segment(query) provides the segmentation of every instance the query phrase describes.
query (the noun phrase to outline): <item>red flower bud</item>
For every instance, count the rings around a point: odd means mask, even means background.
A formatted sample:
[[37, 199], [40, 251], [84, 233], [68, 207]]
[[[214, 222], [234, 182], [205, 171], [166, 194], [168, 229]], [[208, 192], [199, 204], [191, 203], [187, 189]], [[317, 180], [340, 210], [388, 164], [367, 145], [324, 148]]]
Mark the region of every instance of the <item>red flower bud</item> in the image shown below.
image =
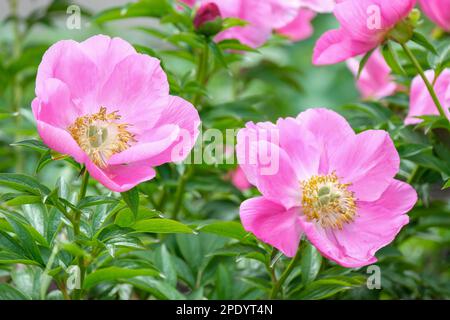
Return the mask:
[[222, 20], [221, 13], [219, 8], [216, 4], [211, 2], [212, 3], [207, 3], [201, 6], [198, 10], [195, 16], [194, 21], [194, 26], [197, 31], [204, 34], [209, 35], [213, 35], [219, 32], [221, 28]]

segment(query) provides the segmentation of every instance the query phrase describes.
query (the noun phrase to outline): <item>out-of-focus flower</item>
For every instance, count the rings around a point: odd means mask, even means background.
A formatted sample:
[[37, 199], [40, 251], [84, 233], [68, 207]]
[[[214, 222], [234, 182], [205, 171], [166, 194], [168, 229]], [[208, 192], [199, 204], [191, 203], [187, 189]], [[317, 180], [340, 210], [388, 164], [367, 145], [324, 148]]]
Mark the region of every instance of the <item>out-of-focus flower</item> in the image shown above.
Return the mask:
[[[317, 65], [334, 64], [365, 53], [376, 47], [384, 41], [391, 33], [398, 23], [405, 19], [412, 10], [415, 4], [416, 0], [339, 0], [334, 9], [334, 14], [341, 25], [339, 29], [331, 30], [322, 35], [315, 45], [313, 56], [313, 63]], [[400, 31], [391, 36], [396, 38], [399, 41], [406, 41], [408, 36], [412, 35], [412, 31], [407, 25]]]
[[450, 0], [419, 0], [421, 8], [428, 17], [441, 28], [450, 33]]
[[315, 12], [321, 13], [325, 13], [332, 12], [335, 6], [336, 2], [336, 0], [299, 0], [299, 3], [302, 8], [307, 8]]
[[46, 145], [60, 153], [71, 155], [76, 161], [85, 165], [91, 176], [113, 191], [122, 192], [130, 189], [140, 183], [152, 179], [155, 175], [154, 167], [170, 161], [180, 161], [186, 157], [192, 148], [198, 134], [199, 116], [195, 108], [188, 102], [178, 97], [169, 95], [169, 87], [166, 75], [160, 66], [160, 61], [147, 55], [138, 54], [130, 44], [121, 39], [98, 35], [80, 43], [70, 40], [59, 41], [47, 50], [39, 67], [36, 82], [36, 97], [31, 104], [39, 134]]
[[313, 28], [311, 22], [316, 15], [313, 11], [306, 9], [300, 9], [295, 19], [286, 25], [276, 30], [279, 33], [287, 37], [293, 41], [298, 41], [309, 38], [313, 33]]
[[196, 30], [201, 33], [207, 35], [211, 36], [217, 34], [221, 30], [222, 24], [222, 19], [220, 11], [218, 7], [215, 3], [211, 2], [210, 3], [206, 3], [200, 7], [195, 16], [193, 23]]
[[[416, 124], [423, 121], [416, 116], [435, 115], [439, 115], [438, 110], [423, 80], [420, 76], [416, 76], [413, 80], [410, 93], [410, 106], [408, 115], [405, 120], [405, 124]], [[434, 79], [435, 75], [433, 70], [426, 71], [425, 73], [428, 80], [432, 83], [434, 82], [434, 89], [439, 100], [444, 108], [447, 118], [450, 119], [450, 69], [445, 69], [436, 80]]]
[[[359, 79], [356, 80], [356, 85], [361, 94], [362, 98], [367, 99], [380, 99], [391, 95], [397, 90], [397, 85], [393, 79], [391, 74], [391, 70], [385, 61], [379, 50], [376, 50], [367, 61], [360, 75]], [[351, 58], [346, 62], [349, 68], [355, 76], [357, 76], [360, 62], [356, 58]]]
[[250, 183], [247, 179], [243, 170], [239, 167], [234, 170], [230, 172], [231, 181], [236, 188], [242, 191], [244, 191], [252, 187]]
[[256, 124], [250, 123], [238, 133], [237, 155], [239, 162], [249, 181], [258, 188], [263, 196], [250, 199], [241, 204], [240, 215], [244, 228], [290, 257], [296, 254], [302, 233], [326, 257], [346, 267], [359, 267], [376, 262], [375, 252], [392, 241], [409, 219], [406, 214], [417, 201], [417, 194], [411, 186], [394, 178], [399, 170], [399, 156], [388, 133], [381, 130], [369, 130], [356, 135], [344, 118], [332, 111], [325, 109], [311, 109], [294, 118], [279, 119], [276, 124], [262, 123]]

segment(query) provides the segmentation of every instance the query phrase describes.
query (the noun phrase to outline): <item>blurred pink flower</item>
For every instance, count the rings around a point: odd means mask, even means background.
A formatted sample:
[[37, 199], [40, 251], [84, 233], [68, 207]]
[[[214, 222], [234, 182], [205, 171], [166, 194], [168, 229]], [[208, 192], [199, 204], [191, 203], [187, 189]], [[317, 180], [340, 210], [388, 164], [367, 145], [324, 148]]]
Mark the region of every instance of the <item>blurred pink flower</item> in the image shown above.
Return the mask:
[[199, 8], [194, 19], [193, 23], [195, 28], [197, 29], [201, 27], [206, 23], [214, 21], [221, 18], [221, 14], [219, 9], [217, 5], [215, 3], [211, 2], [210, 3], [206, 3]]
[[336, 0], [299, 0], [299, 3], [302, 8], [306, 8], [311, 10], [315, 12], [322, 13], [332, 12], [335, 6], [336, 2]]
[[76, 161], [85, 165], [92, 177], [113, 191], [123, 192], [144, 181], [152, 179], [155, 175], [154, 167], [170, 161], [179, 161], [185, 158], [192, 148], [198, 134], [199, 116], [195, 108], [188, 102], [178, 97], [169, 95], [169, 87], [166, 75], [160, 66], [159, 60], [143, 54], [138, 54], [130, 44], [121, 39], [98, 35], [80, 43], [70, 40], [59, 41], [47, 50], [39, 67], [36, 82], [36, 97], [31, 104], [39, 134], [46, 145], [60, 153], [71, 155]]
[[[276, 124], [262, 123], [250, 123], [238, 133], [237, 155], [239, 162], [249, 181], [258, 188], [262, 196], [243, 201], [240, 210], [240, 215], [244, 228], [290, 257], [295, 256], [302, 233], [326, 257], [346, 267], [359, 267], [376, 262], [375, 252], [390, 243], [409, 219], [406, 214], [417, 202], [417, 194], [411, 186], [394, 178], [399, 170], [399, 156], [388, 133], [381, 130], [371, 130], [356, 134], [343, 117], [328, 109], [310, 109], [295, 118], [279, 119]], [[269, 175], [266, 171], [268, 162], [264, 154], [277, 155], [271, 159], [277, 162], [277, 170]], [[278, 132], [276, 139], [268, 139], [268, 131]]]
[[[429, 93], [424, 82], [420, 76], [416, 76], [413, 80], [411, 87], [410, 98], [410, 107], [408, 115], [405, 121], [405, 125], [421, 123], [423, 121], [416, 116], [433, 115], [439, 115], [438, 110]], [[437, 96], [443, 107], [448, 119], [450, 119], [450, 69], [445, 69], [435, 81], [434, 88]], [[434, 80], [434, 70], [430, 70], [425, 72], [427, 78], [428, 78], [431, 84]]]
[[244, 20], [248, 23], [246, 26], [236, 26], [223, 31], [216, 36], [216, 41], [220, 41], [226, 39], [237, 39], [242, 43], [253, 48], [259, 47], [265, 43], [271, 35], [273, 30], [285, 26], [296, 17], [299, 9], [299, 0], [209, 0], [187, 1], [182, 1], [192, 6], [196, 3], [203, 4], [214, 2], [219, 7], [222, 17], [227, 18], [238, 18]]
[[290, 22], [286, 25], [276, 30], [279, 33], [287, 37], [293, 41], [298, 41], [309, 38], [313, 33], [313, 25], [312, 27], [311, 22], [316, 15], [313, 11], [306, 9], [300, 9], [297, 15], [294, 20]]
[[313, 63], [317, 65], [334, 64], [365, 53], [376, 47], [385, 40], [386, 35], [397, 23], [406, 18], [415, 5], [416, 0], [339, 0], [334, 9], [334, 14], [341, 25], [339, 29], [331, 30], [322, 35], [315, 45], [313, 56]]
[[[391, 74], [391, 70], [385, 61], [379, 50], [375, 50], [365, 65], [360, 75], [359, 79], [356, 80], [356, 85], [361, 94], [364, 99], [380, 99], [391, 95], [397, 90], [397, 85], [394, 81]], [[354, 58], [352, 58], [346, 61], [349, 68], [356, 77], [358, 73], [360, 61]]]
[[189, 6], [193, 6], [197, 1], [198, 0], [177, 0], [179, 1], [183, 3], [184, 3]]
[[421, 8], [428, 17], [441, 28], [450, 33], [450, 0], [419, 0]]
[[234, 170], [230, 172], [231, 181], [236, 188], [242, 191], [244, 191], [252, 187], [250, 183], [247, 179], [243, 170], [239, 167]]

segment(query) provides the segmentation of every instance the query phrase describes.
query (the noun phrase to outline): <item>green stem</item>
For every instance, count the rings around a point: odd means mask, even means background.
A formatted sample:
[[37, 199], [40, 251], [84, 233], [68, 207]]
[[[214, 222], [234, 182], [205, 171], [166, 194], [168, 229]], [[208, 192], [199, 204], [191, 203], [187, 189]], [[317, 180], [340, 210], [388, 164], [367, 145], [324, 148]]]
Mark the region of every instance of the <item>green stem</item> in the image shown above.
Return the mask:
[[175, 200], [172, 217], [173, 219], [177, 219], [179, 213], [181, 208], [185, 190], [185, 187], [186, 183], [190, 176], [192, 172], [192, 166], [189, 166], [184, 173], [180, 176], [175, 196]]
[[290, 261], [287, 267], [278, 280], [273, 285], [272, 291], [271, 291], [270, 295], [270, 299], [274, 299], [276, 298], [281, 287], [284, 283], [287, 278], [291, 273], [300, 257], [300, 252], [301, 250], [299, 249], [296, 254], [294, 258]]
[[[205, 45], [202, 51], [200, 52], [199, 57], [197, 71], [196, 79], [198, 83], [202, 86], [204, 86], [206, 82], [208, 72], [209, 52], [209, 47], [208, 42], [205, 42]], [[193, 99], [193, 105], [198, 108], [202, 96], [201, 92], [197, 92]]]
[[[17, 130], [14, 138], [15, 142], [21, 140], [20, 130], [22, 121], [20, 112], [20, 108], [22, 97], [23, 90], [20, 82], [19, 74], [15, 74], [12, 79], [12, 110], [15, 116], [15, 125]], [[14, 18], [13, 25], [13, 34], [14, 38], [12, 56], [13, 59], [18, 59], [22, 53], [22, 35], [20, 31], [20, 22], [18, 18], [18, 0], [9, 0], [10, 9], [11, 13]], [[15, 152], [17, 157], [16, 162], [16, 171], [20, 173], [23, 169], [23, 155], [21, 149]]]
[[[77, 259], [77, 263], [80, 273], [80, 288], [74, 290], [73, 297], [74, 300], [78, 300], [82, 299], [83, 293], [83, 287], [86, 270], [84, 258], [85, 257], [81, 256]], [[82, 180], [80, 188], [80, 191], [78, 195], [78, 203], [86, 196], [87, 188], [89, 181], [89, 174], [85, 167], [82, 174]], [[75, 240], [79, 237], [80, 233], [81, 217], [81, 210], [77, 210], [74, 215], [73, 224]]]
[[399, 44], [401, 45], [404, 51], [416, 69], [423, 80], [438, 110], [440, 115], [446, 118], [446, 115], [442, 106], [438, 98], [432, 85], [426, 76], [424, 71], [419, 62], [414, 55], [407, 45], [403, 43]]

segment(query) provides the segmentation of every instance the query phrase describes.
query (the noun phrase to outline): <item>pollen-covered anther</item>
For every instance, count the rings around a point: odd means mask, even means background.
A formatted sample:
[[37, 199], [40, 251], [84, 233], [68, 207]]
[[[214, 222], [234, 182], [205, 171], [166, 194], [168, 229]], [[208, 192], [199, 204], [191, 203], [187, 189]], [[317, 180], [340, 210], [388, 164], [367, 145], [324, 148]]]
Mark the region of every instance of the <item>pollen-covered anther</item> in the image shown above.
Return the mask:
[[306, 181], [301, 181], [302, 189], [302, 202], [303, 212], [309, 221], [315, 221], [325, 228], [342, 229], [345, 223], [349, 223], [354, 220], [356, 213], [356, 201], [353, 192], [348, 190], [349, 184], [341, 184], [335, 172], [331, 174], [327, 175], [316, 175]]
[[117, 123], [121, 118], [117, 111], [112, 112], [108, 114], [106, 107], [101, 107], [98, 113], [78, 117], [72, 125], [67, 129], [83, 151], [88, 155], [92, 162], [101, 168], [105, 168], [110, 157], [115, 154], [123, 151], [129, 148], [132, 143], [136, 142], [134, 135], [128, 131], [129, 124], [123, 123]]

